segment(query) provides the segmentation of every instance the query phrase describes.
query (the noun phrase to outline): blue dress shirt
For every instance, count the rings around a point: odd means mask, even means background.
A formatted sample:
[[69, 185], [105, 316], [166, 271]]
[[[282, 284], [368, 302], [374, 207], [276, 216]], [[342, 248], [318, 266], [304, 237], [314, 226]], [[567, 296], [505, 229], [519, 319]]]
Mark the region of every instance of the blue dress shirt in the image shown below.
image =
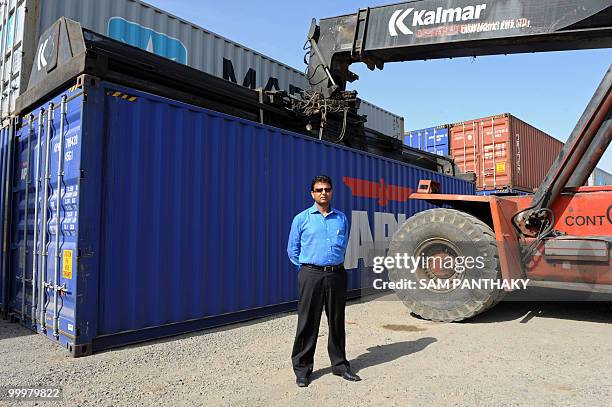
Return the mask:
[[345, 214], [331, 207], [327, 216], [322, 216], [315, 204], [313, 206], [296, 215], [293, 220], [289, 236], [287, 250], [290, 261], [297, 266], [304, 264], [312, 264], [320, 266], [338, 265], [343, 263], [348, 242], [348, 222]]

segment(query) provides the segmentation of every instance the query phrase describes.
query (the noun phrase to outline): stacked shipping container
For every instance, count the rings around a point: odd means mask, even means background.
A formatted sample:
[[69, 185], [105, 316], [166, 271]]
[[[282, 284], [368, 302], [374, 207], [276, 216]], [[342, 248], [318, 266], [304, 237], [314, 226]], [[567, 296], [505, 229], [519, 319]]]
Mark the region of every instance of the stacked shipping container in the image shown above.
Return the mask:
[[422, 129], [406, 132], [404, 135], [404, 143], [410, 147], [416, 148], [420, 150], [443, 156], [450, 156], [449, 141], [449, 125], [442, 125], [440, 126]]
[[451, 155], [457, 164], [465, 173], [476, 173], [478, 190], [515, 190], [531, 192], [539, 186], [560, 152], [563, 144], [549, 135], [509, 114], [504, 114], [464, 122], [456, 123], [451, 126], [450, 135]]
[[[462, 122], [406, 132], [403, 140], [406, 145], [440, 155], [450, 155], [461, 170], [468, 173], [475, 173], [477, 178], [477, 193], [484, 195], [497, 194], [517, 194], [532, 193], [540, 184], [560, 152], [564, 144], [553, 137], [509, 114], [501, 114]], [[598, 167], [589, 178], [588, 185], [612, 185], [612, 176]]]
[[[5, 117], [12, 113], [17, 96], [26, 89], [35, 54], [39, 36], [62, 15], [81, 23], [83, 27], [214, 75], [251, 88], [259, 88], [285, 90], [292, 94], [301, 89], [308, 89], [309, 85], [304, 73], [250, 49], [138, 0], [7, 0], [0, 3], [1, 70], [3, 79], [0, 85], [0, 116]], [[359, 113], [368, 116], [367, 127], [401, 140], [403, 136], [404, 119], [363, 100]]]
[[589, 186], [597, 186], [612, 185], [612, 174], [598, 168], [596, 168], [589, 178], [588, 183]]

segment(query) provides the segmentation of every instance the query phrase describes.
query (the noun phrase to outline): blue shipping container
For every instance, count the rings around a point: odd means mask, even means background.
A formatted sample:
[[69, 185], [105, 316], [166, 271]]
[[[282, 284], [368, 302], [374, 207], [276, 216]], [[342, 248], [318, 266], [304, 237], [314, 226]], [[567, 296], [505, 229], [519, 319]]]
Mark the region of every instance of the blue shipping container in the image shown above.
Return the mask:
[[[42, 103], [17, 131], [16, 168], [21, 168], [12, 188], [11, 265], [11, 311], [30, 321], [46, 320], [44, 333], [36, 323], [37, 330], [78, 355], [106, 348], [216, 326], [294, 309], [297, 297], [297, 273], [286, 257], [286, 243], [293, 215], [313, 204], [309, 191], [312, 176], [324, 172], [334, 179], [334, 206], [347, 214], [351, 225], [346, 261], [349, 291], [361, 288], [361, 272], [372, 248], [385, 248], [395, 230], [408, 216], [430, 207], [426, 202], [407, 199], [408, 192], [416, 190], [419, 179], [429, 178], [440, 182], [447, 193], [474, 194], [474, 184], [345, 147], [236, 118], [84, 76], [82, 87], [74, 87], [54, 98], [52, 114], [47, 103]], [[67, 97], [65, 119], [61, 112], [61, 96]], [[36, 187], [36, 178], [49, 179]], [[45, 156], [50, 166], [45, 176]]]
[[9, 213], [10, 205], [5, 204], [10, 197], [10, 187], [8, 174], [11, 172], [12, 163], [9, 159], [12, 155], [12, 147], [14, 143], [13, 136], [13, 127], [10, 125], [5, 125], [0, 131], [0, 215], [2, 218], [2, 225], [0, 228], [0, 246], [1, 250], [0, 265], [0, 316], [3, 316], [8, 310], [7, 297], [8, 299], [9, 275], [8, 263], [4, 260], [8, 258], [9, 249], [7, 240]]
[[532, 195], [533, 193], [511, 188], [509, 189], [504, 189], [484, 190], [480, 190], [476, 191], [476, 194], [479, 195], [485, 196], [494, 195], [517, 196]]
[[449, 143], [449, 125], [443, 125], [434, 127], [406, 132], [404, 136], [404, 144], [413, 148], [443, 156], [450, 156]]

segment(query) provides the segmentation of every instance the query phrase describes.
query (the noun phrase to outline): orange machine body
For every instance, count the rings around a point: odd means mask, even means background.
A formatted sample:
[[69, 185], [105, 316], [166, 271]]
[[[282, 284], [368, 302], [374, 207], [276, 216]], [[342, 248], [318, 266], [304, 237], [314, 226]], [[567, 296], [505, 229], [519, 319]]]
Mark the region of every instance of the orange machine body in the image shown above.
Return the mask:
[[531, 206], [532, 196], [505, 197], [497, 196], [474, 196], [416, 193], [410, 199], [423, 199], [437, 205], [447, 205], [471, 213], [487, 222], [495, 232], [502, 271], [503, 279], [528, 278], [532, 280], [601, 285], [612, 285], [612, 260], [610, 255], [612, 242], [612, 186], [571, 188], [564, 190], [551, 206], [554, 217], [554, 228], [558, 236], [544, 239], [536, 245], [532, 255], [526, 260], [520, 259], [523, 255], [521, 250], [534, 242], [534, 238], [522, 237], [512, 223], [514, 214]]

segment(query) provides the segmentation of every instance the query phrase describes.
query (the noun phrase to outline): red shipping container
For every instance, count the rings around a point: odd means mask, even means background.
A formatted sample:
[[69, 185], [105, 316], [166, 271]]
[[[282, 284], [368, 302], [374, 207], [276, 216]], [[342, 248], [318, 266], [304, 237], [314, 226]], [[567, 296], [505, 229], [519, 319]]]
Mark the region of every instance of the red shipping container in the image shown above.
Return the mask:
[[539, 186], [563, 147], [563, 143], [544, 132], [509, 114], [503, 114], [452, 124], [450, 132], [451, 136], [450, 145], [451, 155], [460, 169], [467, 173], [475, 173], [477, 180], [476, 185], [478, 190], [519, 190], [531, 192]]

